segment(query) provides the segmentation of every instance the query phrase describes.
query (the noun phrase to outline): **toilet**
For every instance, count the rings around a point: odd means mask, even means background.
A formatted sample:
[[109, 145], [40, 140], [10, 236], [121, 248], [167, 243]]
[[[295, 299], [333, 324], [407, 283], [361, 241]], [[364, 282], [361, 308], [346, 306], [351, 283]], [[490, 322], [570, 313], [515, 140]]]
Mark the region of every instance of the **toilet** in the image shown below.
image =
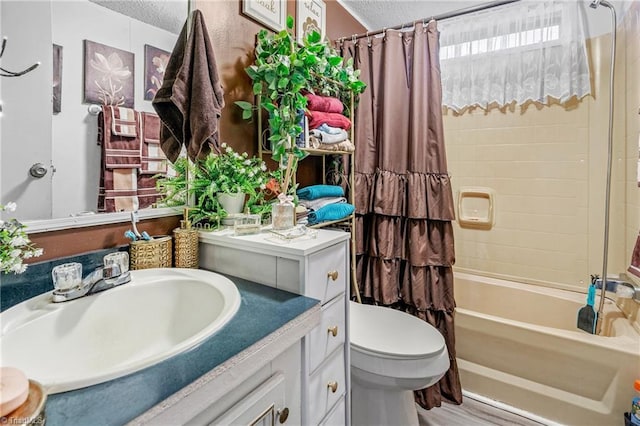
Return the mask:
[[414, 400], [413, 391], [425, 388], [437, 382], [449, 368], [449, 357], [443, 336], [432, 326], [420, 319], [403, 312], [389, 308], [350, 302], [350, 332], [352, 420], [353, 425], [418, 425], [417, 411]]

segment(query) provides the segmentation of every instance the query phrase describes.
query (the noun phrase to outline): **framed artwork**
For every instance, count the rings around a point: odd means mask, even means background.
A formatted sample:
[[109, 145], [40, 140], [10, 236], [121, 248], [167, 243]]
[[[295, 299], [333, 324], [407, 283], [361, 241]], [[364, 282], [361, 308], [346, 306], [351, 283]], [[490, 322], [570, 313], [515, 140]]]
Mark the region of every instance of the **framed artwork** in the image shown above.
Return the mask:
[[134, 107], [134, 54], [129, 52], [84, 39], [84, 103], [118, 106], [132, 108]]
[[297, 9], [296, 13], [297, 19], [296, 30], [298, 43], [302, 44], [307, 35], [314, 31], [320, 33], [321, 39], [325, 39], [326, 19], [326, 7], [323, 0], [297, 0], [296, 5]]
[[162, 86], [164, 75], [171, 53], [153, 46], [146, 44], [144, 45], [145, 83], [144, 100], [153, 100], [156, 93], [160, 88]]
[[277, 32], [280, 31], [286, 27], [286, 12], [287, 0], [242, 0], [242, 13], [245, 15], [250, 17], [261, 24]]
[[61, 112], [61, 96], [62, 82], [63, 48], [59, 45], [53, 44], [53, 74], [52, 78], [53, 94], [53, 113], [56, 114]]

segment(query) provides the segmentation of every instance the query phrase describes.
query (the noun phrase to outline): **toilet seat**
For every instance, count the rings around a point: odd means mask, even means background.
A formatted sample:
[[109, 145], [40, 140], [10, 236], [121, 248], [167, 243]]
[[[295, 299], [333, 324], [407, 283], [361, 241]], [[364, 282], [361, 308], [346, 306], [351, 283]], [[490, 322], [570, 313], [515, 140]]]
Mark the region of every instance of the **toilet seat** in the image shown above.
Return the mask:
[[403, 312], [386, 307], [360, 304], [351, 301], [350, 306], [350, 341], [352, 350], [368, 355], [391, 360], [413, 360], [426, 359], [440, 355], [445, 347], [444, 337], [433, 326], [418, 318]]

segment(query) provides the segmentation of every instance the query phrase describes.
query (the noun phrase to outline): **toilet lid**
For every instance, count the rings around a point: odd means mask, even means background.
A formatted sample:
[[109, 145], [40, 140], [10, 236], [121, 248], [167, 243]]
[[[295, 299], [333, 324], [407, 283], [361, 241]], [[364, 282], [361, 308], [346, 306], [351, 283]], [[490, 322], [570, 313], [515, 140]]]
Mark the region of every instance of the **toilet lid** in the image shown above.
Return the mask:
[[409, 314], [389, 308], [378, 306], [359, 304], [351, 301], [350, 306], [350, 341], [353, 348], [375, 353], [383, 357], [408, 359], [428, 357], [440, 353], [446, 344], [443, 337], [434, 327], [422, 320]]

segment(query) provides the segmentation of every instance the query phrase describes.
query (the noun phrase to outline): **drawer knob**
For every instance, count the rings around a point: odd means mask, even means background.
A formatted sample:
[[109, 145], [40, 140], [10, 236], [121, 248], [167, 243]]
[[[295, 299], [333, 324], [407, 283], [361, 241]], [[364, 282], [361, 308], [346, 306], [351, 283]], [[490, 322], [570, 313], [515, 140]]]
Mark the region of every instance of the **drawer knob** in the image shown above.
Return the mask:
[[335, 381], [329, 381], [327, 385], [327, 387], [332, 391], [330, 392], [334, 393], [337, 391], [338, 387], [338, 383]]
[[328, 332], [332, 334], [333, 337], [336, 337], [338, 334], [338, 327], [337, 325], [328, 328]]
[[339, 275], [338, 271], [334, 270], [327, 273], [328, 277], [333, 281], [335, 281], [337, 280]]
[[278, 410], [278, 414], [277, 412], [279, 423], [281, 424], [285, 423], [287, 421], [289, 414], [289, 409], [286, 407], [281, 410]]

